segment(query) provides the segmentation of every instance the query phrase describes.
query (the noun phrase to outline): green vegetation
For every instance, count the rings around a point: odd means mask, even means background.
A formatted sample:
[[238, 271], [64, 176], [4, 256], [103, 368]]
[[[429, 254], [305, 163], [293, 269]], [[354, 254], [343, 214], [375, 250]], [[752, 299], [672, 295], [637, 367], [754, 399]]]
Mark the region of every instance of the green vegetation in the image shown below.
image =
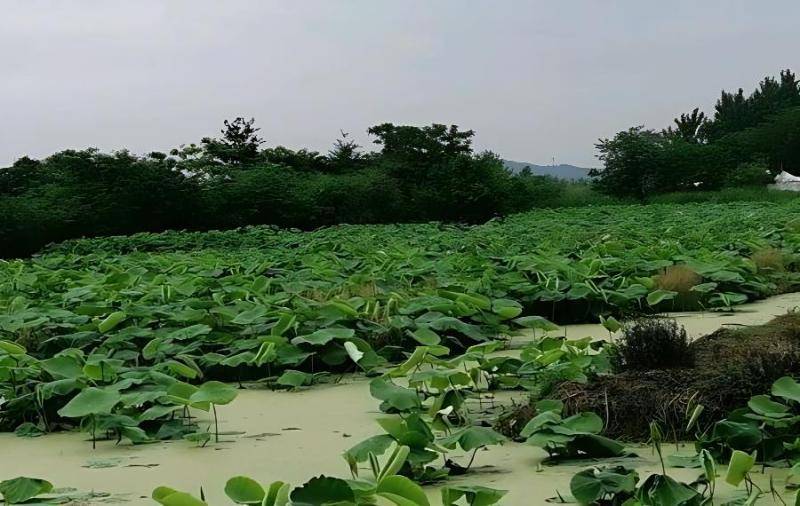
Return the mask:
[[380, 151], [364, 152], [344, 135], [326, 155], [302, 149], [295, 151], [279, 146], [264, 149], [251, 120], [238, 119], [227, 123], [220, 139], [204, 138], [200, 144], [183, 146], [169, 153], [152, 153], [142, 157], [123, 151], [107, 154], [93, 149], [63, 151], [39, 161], [24, 157], [0, 172], [0, 259], [28, 255], [49, 243], [71, 238], [182, 229], [195, 230], [226, 229], [254, 225], [271, 225], [309, 229], [340, 223], [354, 224], [440, 221], [478, 223], [498, 216], [535, 208], [615, 202], [591, 189], [587, 184], [574, 184], [528, 173], [512, 175], [495, 154], [472, 152], [472, 132], [442, 125], [419, 127], [384, 124], [368, 129]]
[[420, 127], [384, 123], [367, 129], [378, 151], [364, 151], [344, 133], [326, 155], [305, 149], [293, 150], [280, 146], [264, 148], [253, 120], [226, 121], [221, 136], [160, 153], [137, 156], [125, 151], [104, 154], [94, 149], [62, 151], [39, 161], [24, 157], [0, 171], [0, 259], [30, 255], [47, 244], [73, 238], [174, 230], [208, 230], [263, 225], [309, 229], [336, 224], [427, 222], [481, 223], [494, 217], [541, 208], [613, 204], [635, 201], [677, 202], [786, 201], [794, 196], [763, 189], [780, 169], [797, 170], [800, 165], [800, 89], [793, 73], [786, 69], [778, 79], [766, 78], [750, 96], [722, 92], [713, 120], [696, 110], [675, 120], [676, 127], [659, 132], [636, 127], [599, 141], [598, 152], [604, 168], [594, 172], [595, 182], [568, 182], [523, 171], [515, 175], [506, 170], [498, 156], [490, 152], [474, 153], [472, 147], [474, 131], [438, 124]]
[[[229, 479], [224, 492], [235, 504], [429, 505], [421, 485], [444, 482], [442, 504], [492, 505], [502, 499], [504, 491], [445, 482], [483, 464], [480, 450], [509, 442], [507, 435], [544, 450], [553, 464], [569, 459], [619, 459], [578, 472], [569, 484], [573, 498], [582, 504], [709, 504], [715, 499], [718, 463], [727, 465], [724, 482], [744, 489], [738, 503], [750, 504], [776, 490], [761, 490], [749, 475], [756, 464], [800, 467], [800, 385], [787, 376], [730, 413], [725, 403], [749, 381], [761, 390], [775, 379], [785, 362], [753, 352], [752, 362], [718, 390], [719, 405], [704, 405], [695, 386], [714, 389], [715, 368], [690, 369], [698, 350], [675, 324], [647, 318], [625, 326], [619, 322], [666, 310], [723, 309], [798, 287], [799, 198], [762, 187], [777, 169], [796, 166], [800, 97], [793, 73], [785, 71], [779, 82], [767, 79], [752, 96], [723, 94], [713, 121], [695, 111], [676, 120], [677, 129], [655, 132], [636, 127], [598, 145], [605, 168], [593, 182], [572, 183], [523, 173], [509, 174], [496, 155], [472, 151], [473, 132], [440, 125], [417, 127], [383, 124], [368, 129], [380, 150], [368, 154], [343, 135], [328, 154], [263, 146], [251, 119], [226, 122], [221, 138], [139, 158], [126, 152], [66, 151], [40, 161], [24, 158], [0, 172], [0, 257], [11, 258], [41, 251], [30, 258], [0, 262], [0, 428], [26, 438], [75, 427], [91, 434], [91, 442], [129, 440], [133, 445], [177, 438], [198, 446], [217, 445], [222, 433], [218, 411], [234, 401], [243, 381], [274, 389], [301, 389], [343, 373], [360, 372], [372, 377], [368, 387], [381, 412], [375, 434], [343, 451], [350, 479], [319, 476], [294, 489], [281, 481], [263, 485], [242, 475]], [[608, 405], [608, 395], [645, 377], [651, 380], [638, 395], [663, 406], [643, 418], [662, 471], [644, 476], [619, 462], [632, 454], [615, 438], [626, 431], [613, 416], [636, 411], [626, 404]], [[501, 430], [486, 395], [504, 389], [528, 392], [531, 414], [512, 431]], [[0, 483], [5, 503], [45, 500], [54, 493], [48, 481], [22, 477]], [[554, 336], [558, 322], [598, 322], [623, 338], [614, 344]], [[203, 505], [204, 497], [160, 486], [151, 497], [164, 505]], [[678, 433], [694, 437], [697, 454], [664, 457], [662, 442]], [[533, 336], [516, 357], [499, 354], [509, 336], [522, 332]], [[667, 474], [668, 463], [702, 470], [698, 479], [686, 484]], [[643, 394], [653, 383], [672, 399]], [[581, 399], [569, 395], [568, 385], [587, 387]], [[675, 373], [676, 396], [662, 380]], [[725, 362], [701, 352], [697, 363]]]
[[[29, 261], [0, 262], [0, 395], [6, 399], [0, 423], [7, 430], [23, 426], [48, 431], [72, 420], [96, 436], [139, 441], [184, 437], [203, 444], [216, 432], [195, 426], [190, 409], [212, 410], [230, 401], [231, 393], [222, 392], [216, 380], [264, 379], [272, 386], [294, 388], [320, 380], [320, 371], [378, 371], [418, 345], [428, 346], [432, 355], [451, 354], [524, 328], [545, 331], [556, 321], [597, 321], [598, 316], [690, 307], [724, 307], [787, 290], [796, 285], [795, 254], [800, 235], [794, 219], [799, 203], [781, 204], [760, 203], [674, 206], [620, 206], [581, 208], [520, 215], [467, 228], [434, 224], [336, 227], [309, 233], [260, 228], [208, 234], [172, 233], [69, 242]], [[570, 362], [544, 372], [528, 366], [525, 374], [505, 377], [502, 369], [493, 370], [491, 381], [541, 388], [545, 379], [579, 376], [582, 368]], [[529, 352], [528, 361], [552, 351], [547, 346]]]
[[[349, 480], [323, 476], [313, 478], [301, 486], [293, 489], [289, 484], [279, 481], [274, 482], [265, 487], [253, 479], [243, 476], [237, 476], [228, 480], [225, 487], [225, 494], [234, 504], [255, 504], [264, 506], [313, 505], [335, 504], [345, 506], [368, 506], [377, 504], [378, 499], [397, 506], [431, 506], [422, 488], [413, 481], [397, 473], [404, 465], [410, 453], [409, 446], [395, 445], [382, 466], [375, 454], [370, 453], [371, 477], [361, 478], [356, 474]], [[463, 486], [443, 487], [441, 492], [442, 506], [490, 506], [495, 504], [505, 495], [506, 491], [477, 486]], [[152, 497], [156, 502], [165, 506], [202, 506], [206, 504], [203, 498], [198, 498], [162, 485], [152, 492]]]
[[682, 192], [676, 196], [668, 197], [668, 201], [706, 199], [692, 196], [706, 191], [724, 189], [723, 198], [742, 197], [750, 199], [759, 192], [731, 190], [726, 188], [761, 187], [769, 183], [780, 170], [800, 171], [800, 87], [794, 73], [785, 69], [778, 78], [766, 77], [748, 97], [741, 88], [735, 93], [723, 92], [715, 107], [713, 119], [696, 109], [673, 120], [676, 127], [658, 131], [637, 126], [618, 133], [610, 139], [601, 139], [597, 145], [599, 157], [604, 163], [604, 169], [595, 171], [597, 189], [608, 195], [644, 200], [661, 193]]

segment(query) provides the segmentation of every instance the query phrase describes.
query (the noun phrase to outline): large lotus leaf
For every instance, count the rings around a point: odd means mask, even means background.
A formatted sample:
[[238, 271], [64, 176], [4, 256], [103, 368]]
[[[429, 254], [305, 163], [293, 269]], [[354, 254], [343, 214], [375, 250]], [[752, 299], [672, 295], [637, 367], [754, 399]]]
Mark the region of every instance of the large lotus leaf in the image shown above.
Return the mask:
[[368, 460], [370, 452], [377, 456], [381, 455], [391, 446], [394, 441], [393, 437], [384, 434], [370, 437], [347, 450], [344, 455], [353, 459], [357, 462], [363, 462]]
[[356, 344], [351, 341], [346, 341], [343, 346], [346, 351], [348, 355], [354, 363], [358, 363], [364, 357], [364, 353], [358, 348]]
[[377, 419], [377, 423], [390, 435], [394, 438], [397, 439], [401, 438], [403, 434], [409, 430], [406, 422], [404, 419], [397, 417], [386, 417]]
[[280, 316], [278, 320], [271, 329], [271, 335], [276, 336], [281, 336], [290, 328], [296, 323], [297, 319], [296, 315], [289, 313], [285, 313]]
[[417, 322], [418, 326], [421, 323], [427, 323], [433, 330], [444, 331], [450, 330], [458, 332], [477, 341], [487, 341], [490, 336], [483, 332], [479, 326], [467, 323], [455, 317], [443, 316], [428, 321], [422, 320]]
[[359, 315], [358, 311], [346, 302], [340, 301], [330, 301], [323, 306], [319, 308], [320, 313], [332, 321], [336, 321], [343, 318], [357, 318]]
[[421, 400], [415, 390], [410, 389], [398, 386], [390, 381], [382, 378], [375, 378], [370, 383], [370, 393], [375, 398], [383, 401], [389, 406], [400, 411], [405, 411], [418, 408], [421, 404]]
[[145, 421], [154, 420], [160, 418], [164, 416], [172, 413], [177, 410], [183, 407], [179, 405], [156, 405], [152, 406], [143, 412], [138, 418], [141, 421]]
[[698, 491], [665, 475], [653, 474], [646, 479], [636, 492], [636, 499], [644, 505], [649, 506], [661, 506], [665, 505], [676, 506], [685, 506], [699, 504], [698, 499], [700, 495]]
[[0, 493], [6, 504], [16, 504], [25, 502], [41, 494], [48, 493], [53, 489], [53, 485], [49, 482], [43, 479], [24, 477], [18, 477], [0, 482]]
[[0, 340], [0, 350], [10, 355], [25, 355], [26, 351], [25, 347], [16, 343], [5, 340]]
[[764, 395], [758, 395], [751, 398], [748, 402], [748, 407], [754, 412], [760, 415], [771, 418], [781, 418], [791, 416], [789, 412], [789, 407], [783, 404], [771, 400], [770, 396]]
[[38, 388], [42, 398], [46, 400], [58, 395], [65, 395], [75, 390], [83, 388], [84, 384], [78, 379], [61, 379], [61, 380], [38, 384]]
[[714, 281], [726, 283], [744, 283], [745, 281], [741, 274], [732, 271], [726, 270], [718, 270], [714, 271], [705, 273], [705, 276]]
[[160, 365], [166, 368], [173, 373], [179, 376], [182, 376], [189, 379], [193, 379], [197, 377], [198, 373], [197, 369], [183, 363], [179, 362], [175, 360], [167, 360]]
[[554, 411], [543, 411], [529, 421], [521, 431], [519, 436], [527, 437], [544, 427], [552, 428], [554, 426], [561, 423], [562, 419], [559, 413]]
[[190, 405], [199, 409], [206, 411], [210, 409], [209, 403], [199, 403], [191, 400], [192, 396], [198, 391], [198, 387], [184, 382], [177, 381], [167, 388], [167, 394], [166, 399], [170, 402], [186, 406]]
[[178, 329], [168, 333], [164, 338], [168, 340], [185, 340], [197, 338], [202, 335], [206, 335], [210, 333], [212, 329], [208, 325], [202, 324], [196, 324], [184, 328]]
[[205, 502], [196, 498], [190, 494], [183, 492], [177, 491], [171, 488], [161, 486], [163, 487], [157, 487], [152, 493], [152, 499], [164, 506], [208, 506]]
[[95, 421], [95, 428], [99, 431], [117, 429], [123, 427], [130, 427], [137, 426], [137, 421], [130, 417], [130, 416], [118, 414], [97, 414]]
[[791, 400], [795, 402], [800, 402], [800, 384], [791, 377], [787, 376], [784, 376], [775, 381], [772, 386], [771, 391], [772, 395]]
[[398, 443], [413, 449], [422, 450], [426, 448], [431, 441], [425, 433], [413, 430], [409, 430], [402, 433], [397, 439]]
[[289, 495], [292, 487], [287, 483], [276, 481], [271, 483], [267, 491], [266, 497], [262, 503], [262, 506], [287, 506], [289, 503]]
[[502, 319], [505, 320], [517, 317], [521, 314], [523, 309], [521, 304], [517, 301], [506, 299], [496, 299], [492, 301], [492, 311]]
[[296, 388], [301, 386], [310, 385], [313, 381], [313, 375], [301, 371], [293, 370], [287, 370], [275, 381], [278, 385]]
[[396, 475], [392, 475], [384, 478], [379, 482], [376, 491], [378, 495], [387, 499], [393, 502], [398, 506], [405, 506], [409, 505], [420, 506], [429, 506], [429, 502], [422, 488], [407, 477]]
[[461, 497], [466, 497], [466, 503], [471, 506], [490, 506], [498, 503], [507, 492], [504, 490], [494, 489], [481, 486], [457, 485], [443, 486], [441, 493], [443, 506], [453, 506]]
[[311, 479], [302, 486], [294, 489], [291, 493], [290, 498], [294, 506], [317, 506], [330, 505], [340, 503], [355, 503], [355, 498], [354, 493], [347, 483], [342, 479], [320, 476]]
[[754, 423], [750, 423], [736, 422], [728, 420], [723, 420], [715, 424], [712, 433], [712, 438], [720, 440], [729, 446], [734, 449], [747, 450], [757, 447], [762, 441], [762, 433]]
[[434, 370], [424, 371], [413, 376], [414, 381], [420, 380], [429, 382], [431, 388], [442, 390], [458, 386], [468, 386], [472, 383], [472, 379], [469, 374], [461, 370], [453, 369], [446, 369], [442, 370]]
[[459, 444], [464, 451], [471, 451], [475, 449], [490, 445], [501, 444], [506, 441], [506, 438], [492, 429], [487, 427], [474, 426], [465, 430], [459, 439]]
[[263, 342], [256, 353], [253, 359], [254, 364], [260, 367], [267, 363], [271, 363], [277, 359], [276, 343], [272, 342]]
[[635, 490], [638, 479], [637, 473], [620, 466], [610, 468], [589, 468], [574, 475], [570, 482], [570, 491], [574, 498], [581, 504], [592, 504], [607, 495], [619, 494], [615, 497], [631, 496]]
[[703, 283], [693, 286], [690, 290], [694, 292], [703, 293], [709, 293], [713, 291], [717, 288], [718, 284], [714, 282], [706, 282], [708, 283]]
[[165, 339], [161, 337], [157, 337], [148, 342], [142, 349], [142, 355], [144, 359], [149, 360], [154, 359], [161, 350], [164, 343]]
[[543, 430], [533, 434], [526, 439], [526, 443], [543, 448], [559, 447], [574, 440], [575, 436], [569, 436], [561, 434], [557, 434], [548, 430]]
[[623, 455], [625, 447], [620, 443], [612, 439], [595, 434], [574, 435], [574, 439], [568, 445], [571, 450], [579, 452], [590, 458], [596, 458], [615, 457]]
[[232, 323], [240, 325], [250, 325], [263, 318], [267, 313], [267, 308], [263, 306], [257, 306], [251, 309], [247, 310], [240, 313], [233, 318]]
[[255, 357], [254, 353], [250, 351], [244, 351], [246, 352], [239, 353], [226, 358], [220, 362], [222, 366], [233, 367], [238, 367], [244, 364], [248, 364], [254, 361]]
[[513, 321], [523, 327], [528, 328], [537, 329], [545, 331], [554, 331], [559, 329], [558, 326], [546, 319], [540, 316], [526, 316], [513, 320]]
[[403, 377], [405, 376], [424, 361], [428, 353], [428, 346], [418, 346], [406, 361], [393, 368], [388, 374], [392, 377]]
[[407, 330], [406, 334], [422, 345], [430, 346], [439, 344], [442, 341], [439, 335], [428, 327], [424, 326], [419, 326], [415, 331]]
[[340, 328], [324, 328], [316, 331], [310, 334], [297, 337], [291, 341], [294, 345], [305, 343], [318, 346], [326, 344], [335, 339], [348, 339], [353, 337], [355, 333], [354, 329]]
[[543, 399], [535, 402], [535, 408], [537, 413], [552, 412], [558, 414], [562, 413], [564, 405], [562, 401], [557, 399]]
[[456, 432], [437, 441], [443, 446], [451, 448], [457, 443], [463, 451], [469, 451], [486, 446], [500, 444], [506, 441], [506, 438], [489, 427], [472, 426]]
[[752, 468], [755, 463], [755, 452], [749, 454], [739, 450], [734, 450], [729, 461], [725, 481], [734, 486], [738, 486], [744, 479], [747, 474]]
[[201, 385], [198, 390], [191, 395], [189, 399], [193, 405], [198, 404], [209, 403], [217, 405], [224, 405], [233, 401], [236, 397], [238, 393], [236, 388], [224, 383], [217, 381], [209, 381]]
[[278, 347], [278, 363], [285, 366], [297, 366], [315, 354], [312, 352], [306, 352], [293, 345], [289, 345], [285, 346]]
[[242, 476], [237, 476], [227, 480], [224, 490], [226, 495], [236, 504], [256, 504], [260, 505], [266, 494], [262, 486], [256, 481], [248, 477]]
[[550, 429], [557, 433], [568, 435], [581, 434], [596, 434], [602, 431], [603, 427], [603, 421], [599, 416], [591, 412], [584, 412], [568, 417], [556, 425], [552, 425]]
[[127, 314], [121, 311], [117, 311], [110, 314], [98, 324], [97, 328], [100, 333], [106, 333], [115, 328], [127, 318]]
[[119, 392], [108, 389], [102, 389], [94, 387], [88, 387], [82, 391], [68, 402], [65, 406], [58, 411], [58, 415], [69, 418], [78, 418], [90, 415], [103, 414], [110, 413], [116, 404], [120, 402], [121, 396]]
[[659, 289], [652, 292], [647, 295], [647, 303], [651, 306], [655, 306], [659, 304], [664, 301], [673, 299], [677, 296], [677, 292]]

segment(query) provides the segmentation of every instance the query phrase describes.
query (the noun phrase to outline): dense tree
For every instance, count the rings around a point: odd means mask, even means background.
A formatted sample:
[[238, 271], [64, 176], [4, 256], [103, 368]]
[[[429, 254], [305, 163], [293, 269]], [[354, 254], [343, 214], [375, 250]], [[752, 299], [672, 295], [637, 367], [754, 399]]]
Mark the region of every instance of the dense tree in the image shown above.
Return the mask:
[[741, 131], [747, 128], [755, 126], [765, 120], [770, 116], [788, 108], [800, 106], [800, 88], [794, 73], [788, 69], [780, 72], [779, 80], [768, 76], [759, 83], [759, 87], [746, 97], [743, 89], [739, 88], [735, 93], [723, 91], [715, 106], [715, 111], [713, 121], [709, 122], [705, 130], [709, 140], [716, 141], [729, 134]]
[[697, 109], [674, 120], [675, 126], [659, 132], [638, 127], [621, 132], [611, 139], [601, 139], [597, 146], [604, 169], [595, 172], [597, 188], [610, 195], [645, 197], [653, 193], [692, 190], [708, 190], [730, 185], [764, 185], [781, 169], [800, 174], [800, 91], [796, 77], [790, 70], [783, 70], [778, 79], [766, 77], [754, 92], [746, 96], [742, 89], [732, 92], [723, 91], [716, 105], [713, 119], [709, 120]]
[[94, 149], [62, 151], [40, 161], [24, 157], [10, 167], [0, 169], [0, 257], [28, 254], [51, 242], [73, 237], [118, 234], [179, 228], [200, 230], [262, 224], [309, 228], [338, 223], [369, 223], [431, 220], [482, 221], [495, 215], [536, 206], [537, 198], [524, 192], [541, 190], [531, 175], [513, 176], [505, 170], [500, 159], [490, 153], [474, 154], [470, 146], [473, 132], [436, 124], [424, 127], [384, 124], [370, 129], [383, 149], [378, 153], [365, 153], [344, 133], [326, 155], [307, 149], [294, 150], [279, 146], [262, 149], [253, 120], [237, 119], [226, 123], [220, 139], [203, 139], [202, 143], [183, 145], [167, 154], [154, 151], [140, 158], [126, 151], [105, 154]]
[[205, 155], [212, 159], [226, 164], [245, 165], [255, 163], [259, 158], [259, 147], [264, 142], [258, 135], [259, 128], [254, 127], [255, 119], [246, 120], [240, 116], [232, 121], [224, 120], [225, 128], [221, 130], [222, 138], [220, 139], [206, 137], [201, 140]]
[[326, 156], [327, 171], [334, 173], [341, 173], [360, 169], [364, 167], [367, 157], [360, 151], [361, 147], [354, 140], [350, 138], [347, 132], [341, 131], [341, 137], [336, 140]]
[[664, 135], [671, 137], [676, 137], [688, 142], [694, 142], [699, 143], [704, 141], [705, 131], [707, 121], [704, 113], [699, 110], [699, 108], [695, 108], [690, 114], [683, 113], [679, 117], [674, 119], [675, 127], [670, 126], [664, 131]]
[[421, 127], [384, 123], [368, 129], [368, 133], [376, 137], [374, 143], [382, 146], [381, 154], [386, 165], [396, 176], [413, 180], [428, 173], [427, 168], [432, 164], [440, 163], [460, 155], [470, 155], [472, 151], [471, 144], [474, 130], [460, 131], [456, 125], [448, 126], [441, 124], [434, 124], [430, 126]]
[[326, 161], [324, 156], [316, 151], [304, 149], [294, 150], [282, 146], [278, 146], [273, 148], [268, 148], [262, 151], [261, 155], [264, 161], [274, 164], [297, 170], [306, 171], [319, 171], [324, 170]]

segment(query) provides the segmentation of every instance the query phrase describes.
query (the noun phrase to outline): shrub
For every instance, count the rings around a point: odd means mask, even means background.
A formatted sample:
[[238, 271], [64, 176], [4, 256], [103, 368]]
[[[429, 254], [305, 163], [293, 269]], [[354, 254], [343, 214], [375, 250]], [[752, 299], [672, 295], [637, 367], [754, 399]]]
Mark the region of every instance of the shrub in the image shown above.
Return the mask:
[[768, 168], [766, 162], [752, 162], [741, 164], [729, 174], [725, 185], [729, 187], [754, 187], [763, 186], [772, 183], [775, 176]]
[[701, 282], [702, 278], [694, 270], [687, 266], [682, 264], [670, 265], [660, 274], [656, 276], [656, 284], [659, 289], [673, 291], [683, 295], [690, 293], [691, 288]]
[[689, 347], [689, 341], [685, 329], [672, 319], [654, 318], [643, 318], [626, 325], [623, 330], [623, 336], [617, 344], [613, 360], [616, 370], [650, 370], [691, 367], [693, 363], [693, 355]]
[[775, 248], [764, 248], [754, 252], [751, 259], [757, 267], [759, 272], [780, 272], [785, 269], [784, 256], [780, 250]]

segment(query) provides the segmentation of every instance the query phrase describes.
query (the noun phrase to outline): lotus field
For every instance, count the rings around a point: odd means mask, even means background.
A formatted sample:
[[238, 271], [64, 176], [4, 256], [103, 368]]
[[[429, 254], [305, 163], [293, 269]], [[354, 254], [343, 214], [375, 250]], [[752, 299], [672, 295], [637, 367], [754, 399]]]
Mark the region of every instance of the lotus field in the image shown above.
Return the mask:
[[[171, 413], [201, 399], [210, 406], [231, 401], [221, 386], [207, 381], [273, 378], [276, 384], [289, 387], [312, 383], [317, 375], [336, 371], [373, 370], [400, 359], [417, 345], [444, 346], [457, 350], [508, 334], [520, 328], [547, 326], [547, 320], [597, 321], [599, 316], [674, 307], [688, 302], [704, 307], [724, 307], [789, 289], [798, 278], [792, 270], [800, 241], [800, 205], [750, 204], [599, 207], [523, 214], [468, 228], [435, 224], [335, 227], [307, 233], [260, 228], [214, 233], [171, 233], [68, 242], [32, 259], [0, 263], [0, 396], [5, 399], [0, 427], [12, 431], [27, 421], [46, 431], [64, 422], [91, 423], [133, 439], [174, 435]], [[677, 292], [659, 283], [676, 263], [696, 273], [696, 283]], [[781, 265], [759, 266], [756, 261], [764, 251], [779, 253]]]
[[[220, 439], [218, 412], [236, 399], [239, 384], [255, 382], [274, 389], [296, 389], [354, 371], [374, 377], [369, 388], [384, 412], [403, 416], [379, 422], [383, 433], [354, 446], [344, 454], [355, 481], [313, 481], [290, 493], [296, 504], [323, 504], [310, 499], [327, 490], [344, 503], [370, 504], [376, 494], [398, 504], [427, 504], [406, 479], [427, 484], [470, 469], [430, 464], [451, 448], [473, 453], [506, 439], [462, 409], [470, 393], [499, 389], [526, 390], [541, 400], [559, 380], [579, 381], [609, 369], [605, 350], [591, 340], [547, 337], [561, 323], [602, 322], [610, 332], [630, 316], [674, 310], [729, 309], [738, 304], [793, 290], [800, 280], [796, 271], [800, 239], [800, 203], [752, 203], [584, 207], [513, 215], [476, 226], [429, 224], [335, 227], [306, 232], [259, 227], [223, 232], [175, 232], [71, 241], [50, 247], [32, 259], [0, 261], [0, 429], [28, 436], [77, 427], [87, 432], [94, 444], [101, 439], [134, 444], [180, 438], [202, 447]], [[602, 436], [603, 420], [594, 412], [562, 417], [562, 402], [545, 398], [535, 408], [544, 418], [526, 426], [520, 435], [555, 458], [625, 456], [624, 445]], [[225, 492], [237, 503], [288, 504], [290, 488], [279, 482], [265, 486], [239, 476]], [[507, 337], [521, 332], [534, 337], [517, 358], [495, 356]], [[450, 501], [481, 497], [491, 505], [503, 496], [489, 489], [449, 487]], [[164, 504], [194, 504], [190, 495], [163, 487], [152, 496]], [[633, 472], [621, 468], [607, 471], [615, 483], [635, 483]], [[370, 478], [358, 478], [360, 463], [372, 466]], [[197, 423], [196, 412], [208, 413], [209, 427]], [[643, 494], [674, 484], [652, 483]], [[662, 438], [654, 426], [652, 441]]]

